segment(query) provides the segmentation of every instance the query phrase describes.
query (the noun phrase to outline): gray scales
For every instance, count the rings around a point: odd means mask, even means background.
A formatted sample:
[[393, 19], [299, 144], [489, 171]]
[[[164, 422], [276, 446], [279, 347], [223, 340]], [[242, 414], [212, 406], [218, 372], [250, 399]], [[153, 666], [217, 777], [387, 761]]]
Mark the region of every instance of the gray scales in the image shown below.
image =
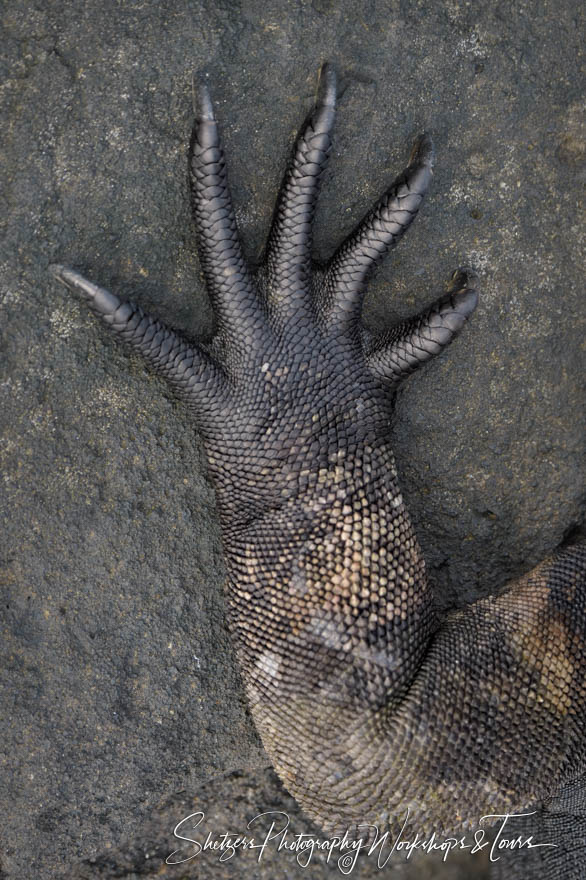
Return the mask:
[[217, 499], [228, 576], [227, 597], [229, 620], [252, 714], [276, 772], [304, 810], [325, 833], [368, 837], [367, 824], [396, 835], [405, 821], [413, 834], [461, 834], [481, 826], [483, 816], [532, 813], [513, 827], [541, 845], [503, 856], [494, 866], [495, 877], [579, 880], [586, 874], [586, 544], [563, 548], [500, 593], [448, 614], [438, 614], [419, 547], [402, 498], [389, 437], [393, 391], [402, 380], [453, 341], [476, 306], [475, 275], [467, 268], [456, 271], [443, 294], [421, 313], [377, 337], [361, 326], [361, 309], [369, 273], [402, 236], [417, 213], [432, 177], [433, 147], [426, 134], [418, 138], [408, 166], [323, 267], [311, 262], [312, 224], [322, 173], [330, 151], [336, 99], [336, 75], [327, 65], [322, 69], [317, 104], [301, 130], [282, 184], [264, 257], [253, 272], [243, 258], [228, 188], [224, 158], [210, 97], [203, 85], [189, 151], [189, 178], [202, 269], [217, 320], [217, 331], [209, 346], [192, 344], [154, 318], [61, 265], [52, 267], [55, 277], [80, 296], [119, 338], [133, 345], [186, 403], [203, 438]]

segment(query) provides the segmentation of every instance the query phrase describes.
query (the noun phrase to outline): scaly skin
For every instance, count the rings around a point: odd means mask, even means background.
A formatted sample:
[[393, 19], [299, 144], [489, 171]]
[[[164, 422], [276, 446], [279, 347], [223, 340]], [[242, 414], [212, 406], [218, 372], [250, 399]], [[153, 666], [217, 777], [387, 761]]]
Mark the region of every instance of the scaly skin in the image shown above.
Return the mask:
[[[586, 819], [586, 554], [582, 545], [555, 554], [501, 594], [440, 619], [436, 612], [421, 553], [402, 499], [389, 438], [391, 388], [453, 340], [477, 304], [473, 274], [459, 269], [446, 292], [421, 314], [375, 339], [361, 327], [360, 311], [369, 271], [395, 245], [416, 215], [432, 176], [433, 151], [430, 139], [422, 135], [405, 170], [323, 268], [311, 264], [311, 228], [321, 175], [330, 149], [336, 87], [334, 72], [324, 67], [316, 106], [301, 132], [283, 182], [264, 259], [254, 274], [243, 260], [226, 179], [224, 159], [210, 98], [203, 86], [189, 153], [190, 185], [202, 268], [218, 321], [217, 333], [209, 348], [191, 345], [153, 318], [60, 265], [52, 268], [57, 278], [79, 294], [116, 334], [134, 346], [188, 404], [202, 433], [215, 486], [229, 577], [227, 589], [230, 623], [253, 716], [276, 771], [304, 809], [324, 831], [368, 835], [364, 822], [397, 833], [408, 810], [411, 830], [444, 835], [480, 826], [482, 815], [543, 810], [526, 829], [540, 842], [553, 839], [561, 846], [518, 853], [507, 869], [506, 877], [582, 878], [586, 872]], [[567, 813], [574, 813], [569, 837]]]

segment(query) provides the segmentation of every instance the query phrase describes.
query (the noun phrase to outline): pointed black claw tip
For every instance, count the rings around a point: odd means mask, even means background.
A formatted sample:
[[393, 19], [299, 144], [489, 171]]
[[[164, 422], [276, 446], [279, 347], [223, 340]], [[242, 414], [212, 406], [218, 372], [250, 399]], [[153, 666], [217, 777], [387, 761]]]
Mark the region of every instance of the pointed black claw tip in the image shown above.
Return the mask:
[[452, 297], [452, 301], [457, 310], [463, 317], [468, 318], [476, 308], [478, 303], [478, 293], [476, 289], [478, 278], [474, 270], [468, 267], [460, 267], [453, 274], [448, 285], [448, 291]]
[[87, 298], [89, 292], [95, 288], [95, 285], [88, 281], [76, 271], [60, 264], [51, 264], [48, 268], [53, 277], [65, 286], [71, 291], [83, 295]]
[[55, 279], [70, 289], [72, 288], [72, 270], [60, 264], [50, 264], [48, 269]]
[[121, 303], [118, 297], [88, 280], [74, 270], [68, 268], [58, 264], [52, 264], [49, 269], [56, 279], [62, 283], [70, 290], [87, 302], [93, 311], [101, 315], [108, 315], [114, 313]]
[[457, 291], [453, 294], [453, 299], [459, 313], [467, 319], [476, 309], [478, 302], [478, 293], [476, 289], [472, 288], [468, 288], [468, 289]]
[[211, 98], [207, 85], [202, 80], [196, 82], [195, 86], [196, 106], [196, 110], [197, 116], [200, 121], [206, 121], [211, 122], [215, 120]]
[[429, 134], [423, 133], [417, 140], [413, 149], [410, 164], [417, 164], [426, 166], [432, 169], [435, 161], [435, 152], [432, 140]]
[[453, 273], [448, 286], [450, 291], [462, 290], [464, 288], [474, 288], [478, 282], [478, 277], [475, 271], [469, 267], [460, 267]]
[[337, 78], [335, 70], [329, 63], [325, 62], [322, 66], [319, 73], [318, 88], [318, 104], [334, 107], [336, 102], [337, 86]]
[[60, 264], [50, 264], [48, 267], [48, 271], [58, 280], [62, 280], [62, 274], [64, 267]]

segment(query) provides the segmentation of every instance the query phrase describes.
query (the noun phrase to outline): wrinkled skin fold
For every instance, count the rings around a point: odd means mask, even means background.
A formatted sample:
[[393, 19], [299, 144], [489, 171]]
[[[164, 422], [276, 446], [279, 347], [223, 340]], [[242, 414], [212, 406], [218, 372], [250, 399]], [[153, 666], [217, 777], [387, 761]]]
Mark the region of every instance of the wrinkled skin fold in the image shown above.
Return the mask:
[[451, 834], [482, 826], [483, 815], [537, 811], [520, 826], [538, 842], [557, 844], [516, 853], [495, 865], [496, 876], [577, 880], [586, 876], [586, 555], [583, 544], [559, 551], [502, 593], [442, 617], [437, 614], [419, 546], [401, 495], [390, 440], [391, 393], [397, 384], [453, 341], [476, 306], [475, 277], [462, 268], [427, 309], [377, 338], [362, 328], [361, 309], [369, 273], [402, 236], [418, 212], [431, 179], [434, 156], [430, 137], [420, 136], [407, 167], [322, 268], [311, 264], [312, 223], [322, 173], [330, 151], [336, 99], [335, 72], [322, 68], [317, 103], [300, 132], [283, 181], [262, 264], [253, 272], [243, 257], [227, 182], [224, 157], [210, 96], [203, 85], [189, 150], [189, 176], [201, 265], [218, 324], [210, 346], [193, 345], [165, 325], [66, 267], [52, 266], [55, 277], [80, 296], [114, 333], [135, 348], [187, 404], [203, 436], [216, 493], [229, 578], [227, 589], [230, 623], [251, 710], [265, 747], [284, 784], [324, 832], [368, 836], [364, 823], [397, 833], [408, 812], [411, 832]]

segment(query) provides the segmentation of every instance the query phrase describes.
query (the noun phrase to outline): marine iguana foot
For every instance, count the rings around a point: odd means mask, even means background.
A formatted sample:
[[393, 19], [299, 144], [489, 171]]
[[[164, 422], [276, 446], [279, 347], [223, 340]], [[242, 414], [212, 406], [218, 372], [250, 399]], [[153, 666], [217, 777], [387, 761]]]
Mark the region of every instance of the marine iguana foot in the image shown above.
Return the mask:
[[[202, 270], [219, 326], [210, 346], [190, 344], [174, 331], [64, 266], [52, 267], [56, 278], [81, 296], [112, 331], [135, 347], [188, 403], [200, 426], [215, 487], [228, 574], [228, 614], [252, 714], [276, 771], [303, 808], [328, 833], [369, 827], [401, 833], [406, 814], [417, 832], [457, 832], [479, 826], [485, 816], [528, 813], [560, 794], [559, 810], [584, 817], [584, 748], [586, 725], [586, 550], [583, 544], [555, 554], [501, 593], [439, 618], [420, 550], [402, 496], [390, 441], [391, 401], [389, 389], [452, 342], [476, 306], [475, 277], [469, 269], [456, 271], [446, 292], [417, 315], [376, 337], [366, 332], [360, 318], [369, 272], [400, 239], [416, 215], [432, 178], [433, 148], [428, 136], [419, 137], [408, 165], [322, 268], [311, 263], [312, 225], [321, 177], [331, 148], [336, 98], [335, 73], [326, 66], [321, 73], [317, 102], [300, 133], [283, 180], [262, 264], [255, 272], [246, 265], [238, 237], [218, 128], [208, 90], [202, 85], [189, 151], [189, 178]], [[537, 857], [557, 880], [582, 880], [567, 816], [559, 826], [567, 852]], [[556, 816], [542, 826], [546, 840], [558, 828]]]
[[430, 137], [422, 134], [415, 144], [407, 167], [337, 249], [323, 272], [312, 273], [311, 251], [313, 218], [321, 179], [330, 150], [336, 103], [336, 75], [326, 64], [320, 73], [317, 102], [301, 131], [281, 187], [263, 261], [256, 275], [248, 268], [243, 257], [228, 187], [224, 155], [209, 93], [204, 84], [198, 88], [199, 108], [189, 147], [190, 190], [202, 269], [218, 323], [217, 338], [209, 348], [192, 344], [131, 302], [124, 302], [71, 269], [56, 264], [50, 267], [55, 277], [82, 298], [110, 329], [139, 351], [157, 373], [165, 377], [205, 423], [212, 398], [229, 400], [229, 379], [239, 372], [238, 361], [246, 360], [252, 350], [263, 350], [264, 341], [306, 324], [320, 327], [323, 334], [361, 339], [365, 365], [379, 381], [394, 385], [453, 341], [477, 303], [476, 278], [469, 269], [455, 272], [448, 292], [418, 314], [375, 339], [361, 326], [360, 315], [368, 274], [392, 246], [396, 245], [415, 217], [431, 181], [434, 153]]

